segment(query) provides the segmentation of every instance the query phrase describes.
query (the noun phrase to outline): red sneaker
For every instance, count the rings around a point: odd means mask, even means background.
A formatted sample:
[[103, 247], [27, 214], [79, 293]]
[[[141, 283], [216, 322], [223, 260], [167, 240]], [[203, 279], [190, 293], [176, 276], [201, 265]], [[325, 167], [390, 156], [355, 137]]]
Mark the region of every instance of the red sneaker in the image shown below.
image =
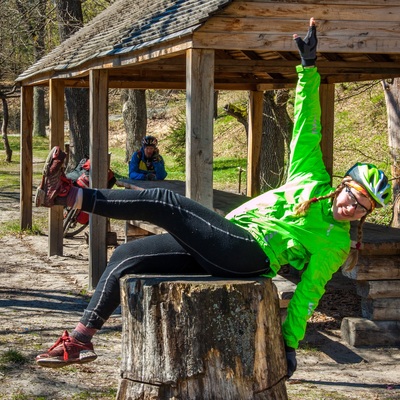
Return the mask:
[[79, 341], [73, 337], [70, 337], [66, 330], [63, 334], [46, 353], [41, 354], [36, 357], [36, 363], [42, 367], [58, 368], [72, 364], [81, 364], [90, 362], [95, 360], [97, 356], [93, 349], [93, 345], [91, 342], [85, 343]]
[[67, 196], [71, 186], [72, 186], [72, 181], [66, 178], [64, 172], [64, 162], [66, 155], [60, 148], [59, 146], [55, 146], [49, 153], [44, 166], [42, 179], [41, 183], [37, 189], [35, 200], [35, 203], [37, 207], [41, 206], [50, 207], [54, 205], [54, 201], [56, 197], [63, 197]]

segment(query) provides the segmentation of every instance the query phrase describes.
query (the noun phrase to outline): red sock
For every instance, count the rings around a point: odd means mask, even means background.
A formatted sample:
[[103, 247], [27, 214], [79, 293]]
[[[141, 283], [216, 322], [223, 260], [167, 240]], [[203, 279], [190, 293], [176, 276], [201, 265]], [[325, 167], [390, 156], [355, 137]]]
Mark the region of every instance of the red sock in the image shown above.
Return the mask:
[[71, 334], [71, 336], [84, 343], [86, 343], [90, 342], [92, 338], [97, 331], [97, 329], [93, 328], [89, 328], [80, 322], [78, 324]]

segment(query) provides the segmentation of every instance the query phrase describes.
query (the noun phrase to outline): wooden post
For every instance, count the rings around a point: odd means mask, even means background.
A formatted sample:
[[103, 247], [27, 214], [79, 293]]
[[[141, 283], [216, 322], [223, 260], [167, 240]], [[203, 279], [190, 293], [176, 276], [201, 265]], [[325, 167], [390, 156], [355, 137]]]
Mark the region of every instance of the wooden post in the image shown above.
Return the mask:
[[248, 151], [247, 182], [247, 196], [252, 197], [256, 196], [260, 194], [260, 181], [259, 176], [261, 144], [262, 138], [263, 108], [263, 92], [259, 91], [251, 91], [249, 101], [249, 114]]
[[21, 122], [20, 145], [21, 149], [20, 160], [20, 225], [21, 229], [28, 229], [32, 227], [32, 187], [33, 181], [32, 164], [33, 160], [32, 143], [33, 115], [33, 87], [23, 86], [21, 88]]
[[333, 169], [333, 147], [334, 125], [334, 111], [335, 107], [334, 103], [335, 95], [335, 84], [321, 84], [320, 87], [321, 111], [322, 137], [321, 143], [321, 147], [323, 155], [323, 159], [327, 170], [332, 179]]
[[213, 204], [213, 131], [214, 101], [214, 50], [187, 49], [186, 74], [186, 97], [186, 196], [202, 204], [207, 207], [212, 208]]
[[[50, 149], [57, 145], [63, 148], [64, 144], [64, 81], [51, 79], [49, 82], [49, 98], [50, 120]], [[48, 255], [63, 255], [63, 206], [56, 206], [49, 209], [49, 214]]]
[[[90, 181], [91, 187], [98, 188], [107, 188], [108, 164], [108, 70], [90, 70], [89, 76], [90, 84], [90, 157], [91, 162], [90, 175]], [[107, 264], [107, 218], [91, 214], [89, 225], [89, 287], [94, 288], [97, 284]]]
[[121, 379], [116, 399], [169, 399], [176, 398], [182, 400], [203, 399], [251, 399], [286, 400], [287, 396], [285, 384], [286, 364], [281, 329], [277, 291], [271, 280], [266, 278], [232, 280], [200, 276], [154, 276], [132, 275], [121, 278], [122, 316], [123, 325]]

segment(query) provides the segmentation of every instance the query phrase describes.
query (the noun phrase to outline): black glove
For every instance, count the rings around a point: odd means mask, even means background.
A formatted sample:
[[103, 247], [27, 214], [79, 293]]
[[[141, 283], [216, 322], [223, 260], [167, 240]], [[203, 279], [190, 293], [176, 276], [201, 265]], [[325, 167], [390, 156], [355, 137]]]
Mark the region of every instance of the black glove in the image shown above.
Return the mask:
[[285, 346], [286, 357], [287, 363], [287, 375], [289, 379], [292, 375], [293, 375], [297, 368], [296, 352], [295, 349], [287, 346]]
[[156, 180], [156, 175], [153, 173], [148, 173], [146, 176], [146, 180], [152, 181]]
[[294, 39], [296, 42], [301, 58], [301, 63], [303, 67], [314, 66], [316, 62], [317, 56], [316, 54], [318, 41], [316, 33], [316, 28], [315, 23], [313, 17], [310, 22], [310, 26], [308, 31], [304, 39], [304, 40], [294, 34]]

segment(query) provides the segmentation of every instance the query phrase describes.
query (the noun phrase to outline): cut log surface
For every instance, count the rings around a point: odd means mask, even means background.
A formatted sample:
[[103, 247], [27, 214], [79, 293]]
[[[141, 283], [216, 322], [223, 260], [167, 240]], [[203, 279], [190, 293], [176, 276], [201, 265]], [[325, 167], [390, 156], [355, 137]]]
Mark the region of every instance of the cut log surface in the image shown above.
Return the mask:
[[182, 400], [233, 399], [275, 399], [287, 399], [285, 383], [286, 365], [281, 330], [277, 291], [270, 279], [262, 278], [235, 280], [226, 280], [205, 276], [131, 276], [121, 278], [121, 288], [123, 323], [122, 348], [122, 376], [117, 399], [167, 399], [178, 398]]
[[361, 346], [395, 346], [400, 345], [400, 321], [372, 321], [362, 318], [347, 317], [342, 320], [341, 329], [341, 335], [344, 340], [352, 346], [358, 347]]

